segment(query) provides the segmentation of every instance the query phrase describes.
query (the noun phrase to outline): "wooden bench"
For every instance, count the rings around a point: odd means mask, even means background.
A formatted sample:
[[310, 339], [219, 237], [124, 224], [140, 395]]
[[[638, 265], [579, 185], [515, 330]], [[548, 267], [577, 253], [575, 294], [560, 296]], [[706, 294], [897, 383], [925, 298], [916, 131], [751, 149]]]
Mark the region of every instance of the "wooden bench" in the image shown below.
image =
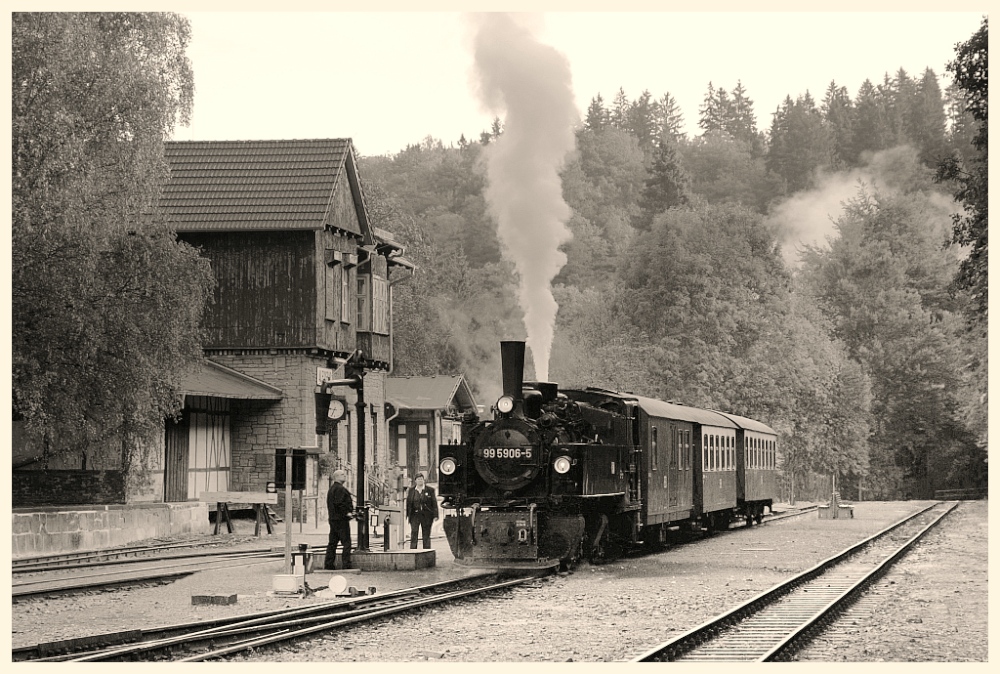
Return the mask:
[[266, 527], [268, 535], [273, 533], [270, 516], [267, 510], [267, 505], [276, 505], [278, 501], [277, 493], [254, 492], [220, 491], [221, 492], [202, 492], [199, 496], [200, 501], [208, 503], [216, 502], [216, 519], [213, 534], [218, 534], [222, 520], [224, 519], [229, 534], [233, 533], [233, 529], [229, 509], [230, 504], [250, 505], [254, 508], [256, 518], [255, 529], [255, 537], [260, 535], [262, 522]]

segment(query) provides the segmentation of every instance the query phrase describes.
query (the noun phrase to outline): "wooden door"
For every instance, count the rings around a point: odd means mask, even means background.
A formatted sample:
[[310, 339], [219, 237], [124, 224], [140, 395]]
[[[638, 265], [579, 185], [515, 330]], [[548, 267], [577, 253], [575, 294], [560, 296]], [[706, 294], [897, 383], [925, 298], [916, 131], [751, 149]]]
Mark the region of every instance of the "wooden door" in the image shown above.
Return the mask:
[[[429, 420], [407, 420], [398, 422], [397, 431], [397, 449], [401, 454], [405, 451], [405, 463], [409, 480], [413, 479], [417, 473], [424, 473], [426, 481], [433, 482], [436, 478], [436, 466], [432, 465], [435, 458], [432, 454], [430, 445]], [[404, 456], [399, 457], [403, 460]]]
[[166, 430], [164, 478], [164, 500], [168, 502], [186, 501], [188, 496], [189, 438], [190, 417], [186, 409], [178, 421], [168, 420]]

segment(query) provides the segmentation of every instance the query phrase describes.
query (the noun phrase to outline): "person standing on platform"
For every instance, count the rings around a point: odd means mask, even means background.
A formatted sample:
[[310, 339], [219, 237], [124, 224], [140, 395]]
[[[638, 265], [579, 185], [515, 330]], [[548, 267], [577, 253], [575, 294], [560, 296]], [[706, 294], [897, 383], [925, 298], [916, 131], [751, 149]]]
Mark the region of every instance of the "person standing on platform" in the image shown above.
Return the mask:
[[425, 484], [423, 473], [418, 473], [414, 482], [414, 486], [408, 491], [406, 513], [409, 520], [411, 529], [410, 542], [410, 548], [415, 549], [417, 545], [418, 529], [421, 530], [423, 549], [430, 549], [430, 530], [433, 522], [437, 520], [439, 516], [438, 505], [435, 490]]
[[351, 495], [344, 485], [347, 479], [347, 475], [345, 471], [338, 469], [332, 475], [333, 483], [328, 491], [327, 500], [327, 505], [330, 530], [325, 559], [324, 568], [328, 570], [335, 570], [336, 549], [339, 542], [343, 546], [342, 563], [342, 569], [352, 568], [350, 559], [351, 545], [350, 520], [353, 514], [353, 504]]

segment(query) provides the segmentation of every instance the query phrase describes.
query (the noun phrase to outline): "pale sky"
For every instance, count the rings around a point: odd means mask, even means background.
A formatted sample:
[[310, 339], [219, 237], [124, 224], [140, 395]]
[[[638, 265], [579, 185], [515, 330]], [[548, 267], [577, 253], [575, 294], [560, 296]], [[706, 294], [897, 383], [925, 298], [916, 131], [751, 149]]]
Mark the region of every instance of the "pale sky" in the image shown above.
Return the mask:
[[[474, 141], [499, 111], [483, 111], [474, 92], [470, 35], [465, 16], [456, 12], [190, 12], [180, 9], [191, 21], [193, 37], [189, 52], [195, 75], [196, 91], [191, 126], [177, 129], [176, 140], [229, 140], [352, 137], [360, 155], [391, 155], [430, 136], [452, 145], [462, 134]], [[633, 101], [647, 88], [655, 100], [668, 91], [682, 106], [688, 134], [697, 134], [698, 110], [710, 82], [731, 92], [739, 80], [753, 102], [759, 130], [769, 129], [773, 113], [788, 94], [795, 98], [808, 90], [819, 104], [831, 79], [846, 87], [853, 98], [866, 77], [877, 83], [900, 68], [917, 77], [928, 67], [935, 71], [943, 91], [948, 81], [944, 65], [954, 57], [955, 43], [966, 41], [978, 28], [984, 13], [973, 6], [954, 12], [734, 13], [551, 12], [537, 15], [537, 38], [568, 57], [576, 100], [582, 118], [591, 99], [599, 92], [609, 106], [620, 86]]]

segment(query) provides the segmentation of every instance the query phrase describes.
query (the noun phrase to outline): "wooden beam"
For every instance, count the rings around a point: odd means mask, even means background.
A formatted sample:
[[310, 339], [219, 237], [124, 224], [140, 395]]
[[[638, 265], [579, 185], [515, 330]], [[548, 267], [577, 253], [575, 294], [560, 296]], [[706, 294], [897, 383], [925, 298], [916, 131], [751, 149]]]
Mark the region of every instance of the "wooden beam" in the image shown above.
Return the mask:
[[276, 493], [256, 492], [222, 491], [220, 492], [201, 492], [198, 497], [200, 501], [204, 502], [213, 503], [223, 502], [228, 503], [251, 504], [277, 504], [278, 496]]

